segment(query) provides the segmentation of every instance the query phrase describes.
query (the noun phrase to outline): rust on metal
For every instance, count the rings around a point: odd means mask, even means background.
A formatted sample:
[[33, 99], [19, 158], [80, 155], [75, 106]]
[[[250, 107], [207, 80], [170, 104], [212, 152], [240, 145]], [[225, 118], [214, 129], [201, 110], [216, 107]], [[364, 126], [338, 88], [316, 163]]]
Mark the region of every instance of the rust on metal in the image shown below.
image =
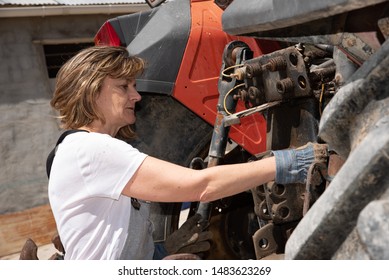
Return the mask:
[[328, 177], [328, 171], [327, 166], [323, 163], [317, 162], [313, 162], [315, 163], [312, 163], [307, 172], [307, 177], [306, 188], [304, 196], [303, 213], [303, 217], [307, 213], [313, 201], [313, 195], [312, 197], [313, 189], [314, 187], [320, 185], [326, 177], [327, 179]]

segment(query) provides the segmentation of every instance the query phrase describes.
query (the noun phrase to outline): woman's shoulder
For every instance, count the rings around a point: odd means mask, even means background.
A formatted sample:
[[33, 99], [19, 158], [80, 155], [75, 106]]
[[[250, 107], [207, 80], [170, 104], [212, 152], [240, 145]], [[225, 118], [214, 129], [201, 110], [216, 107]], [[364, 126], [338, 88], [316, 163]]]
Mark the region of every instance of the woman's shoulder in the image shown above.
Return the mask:
[[68, 143], [69, 145], [77, 147], [82, 150], [87, 151], [99, 151], [116, 150], [121, 151], [136, 150], [136, 149], [126, 142], [122, 140], [113, 137], [107, 134], [98, 133], [94, 132], [87, 132], [83, 131], [85, 132], [76, 133], [69, 135]]
[[82, 140], [89, 140], [105, 142], [115, 141], [119, 139], [114, 138], [107, 134], [100, 133], [94, 132], [89, 132], [84, 130], [80, 130], [66, 136], [66, 140], [70, 143], [71, 142]]

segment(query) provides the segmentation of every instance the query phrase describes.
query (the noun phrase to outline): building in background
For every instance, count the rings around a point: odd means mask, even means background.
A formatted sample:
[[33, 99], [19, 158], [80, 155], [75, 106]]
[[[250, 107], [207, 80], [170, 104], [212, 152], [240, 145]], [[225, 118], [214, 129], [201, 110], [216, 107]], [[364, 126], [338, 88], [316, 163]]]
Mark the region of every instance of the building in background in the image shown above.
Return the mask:
[[[41, 243], [46, 242], [52, 232], [52, 226], [45, 225], [43, 217], [51, 215], [49, 209], [41, 208], [48, 204], [46, 171], [45, 166], [46, 158], [60, 134], [60, 128], [54, 112], [49, 105], [57, 72], [60, 66], [77, 51], [93, 44], [93, 37], [105, 20], [121, 15], [150, 9], [144, 1], [107, 0], [103, 1], [85, 0], [16, 0], [12, 1], [0, 0], [0, 257], [11, 252], [25, 241], [24, 237], [35, 231], [42, 231], [34, 238]], [[14, 231], [13, 221], [21, 224], [21, 233]], [[32, 222], [28, 217], [42, 217], [42, 222]], [[46, 230], [48, 237], [41, 236]]]

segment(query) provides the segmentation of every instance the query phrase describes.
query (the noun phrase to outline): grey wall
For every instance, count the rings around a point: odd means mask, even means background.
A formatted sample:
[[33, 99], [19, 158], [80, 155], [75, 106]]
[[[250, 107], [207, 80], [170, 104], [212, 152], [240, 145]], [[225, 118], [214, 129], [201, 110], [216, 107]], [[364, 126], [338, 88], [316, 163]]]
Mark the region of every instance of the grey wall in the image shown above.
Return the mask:
[[41, 40], [73, 40], [73, 43], [93, 37], [103, 23], [108, 19], [118, 15], [90, 15], [86, 16], [72, 16], [17, 18], [0, 18], [0, 214], [22, 210], [48, 203], [47, 194], [47, 181], [45, 165], [47, 155], [53, 147], [60, 133], [60, 129], [49, 103], [52, 92], [46, 68]]

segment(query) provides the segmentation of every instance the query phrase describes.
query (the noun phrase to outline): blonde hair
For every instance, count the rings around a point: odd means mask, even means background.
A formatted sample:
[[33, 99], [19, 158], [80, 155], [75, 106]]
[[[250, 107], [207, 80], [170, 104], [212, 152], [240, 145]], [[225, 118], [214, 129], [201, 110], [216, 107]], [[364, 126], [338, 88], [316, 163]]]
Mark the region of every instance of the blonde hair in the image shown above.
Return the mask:
[[[95, 120], [99, 120], [104, 123], [105, 121], [103, 117], [96, 108], [96, 100], [100, 92], [104, 78], [108, 76], [115, 79], [123, 79], [131, 80], [136, 78], [143, 71], [145, 66], [144, 62], [141, 58], [134, 56], [130, 56], [126, 48], [122, 47], [98, 46], [94, 46], [81, 51], [65, 63], [58, 72], [56, 80], [56, 86], [53, 97], [50, 103], [52, 107], [58, 111], [61, 122], [64, 129], [76, 129], [89, 124]], [[134, 133], [130, 125], [120, 129], [116, 137], [125, 139], [134, 137]]]

